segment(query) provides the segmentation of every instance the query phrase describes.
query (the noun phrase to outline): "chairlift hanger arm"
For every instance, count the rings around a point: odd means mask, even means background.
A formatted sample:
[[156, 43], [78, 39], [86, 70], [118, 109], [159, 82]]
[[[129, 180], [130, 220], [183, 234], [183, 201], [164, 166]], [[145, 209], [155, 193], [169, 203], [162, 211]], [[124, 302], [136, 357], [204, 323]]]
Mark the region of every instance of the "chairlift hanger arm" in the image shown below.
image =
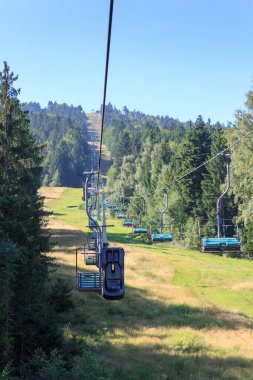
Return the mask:
[[168, 189], [166, 189], [166, 204], [165, 208], [161, 211], [160, 218], [160, 232], [162, 235], [163, 229], [163, 218], [164, 214], [168, 209]]
[[229, 154], [225, 154], [223, 155], [226, 161], [227, 173], [227, 186], [225, 190], [218, 199], [217, 201], [217, 205], [216, 209], [217, 213], [217, 226], [218, 232], [217, 230], [218, 238], [220, 238], [220, 227], [223, 223], [221, 219], [221, 202], [228, 192], [230, 188], [230, 162], [231, 162]]
[[145, 211], [145, 205], [146, 207], [145, 200], [144, 196], [140, 197], [142, 198], [143, 206], [141, 211], [139, 215], [139, 225], [141, 225], [141, 219], [142, 215]]

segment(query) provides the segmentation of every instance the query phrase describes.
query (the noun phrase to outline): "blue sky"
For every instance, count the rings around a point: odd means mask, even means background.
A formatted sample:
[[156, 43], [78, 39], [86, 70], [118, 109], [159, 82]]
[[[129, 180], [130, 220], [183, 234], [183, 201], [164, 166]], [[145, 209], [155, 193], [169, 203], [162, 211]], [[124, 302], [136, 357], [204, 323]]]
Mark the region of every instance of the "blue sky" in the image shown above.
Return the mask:
[[[115, 0], [108, 85], [107, 101], [120, 108], [125, 105], [129, 108], [156, 115], [167, 115], [182, 120], [195, 120], [198, 114], [202, 114], [205, 120], [210, 117], [212, 121], [233, 122], [235, 109], [244, 109], [245, 94], [252, 87], [253, 73], [253, 50], [252, 46], [253, 26], [253, 0]], [[109, 0], [0, 0], [1, 13], [0, 34], [0, 62], [6, 60], [14, 72], [20, 76], [17, 84], [21, 89], [20, 101], [38, 101], [44, 107], [49, 100], [82, 106], [86, 112], [99, 108], [102, 100]]]

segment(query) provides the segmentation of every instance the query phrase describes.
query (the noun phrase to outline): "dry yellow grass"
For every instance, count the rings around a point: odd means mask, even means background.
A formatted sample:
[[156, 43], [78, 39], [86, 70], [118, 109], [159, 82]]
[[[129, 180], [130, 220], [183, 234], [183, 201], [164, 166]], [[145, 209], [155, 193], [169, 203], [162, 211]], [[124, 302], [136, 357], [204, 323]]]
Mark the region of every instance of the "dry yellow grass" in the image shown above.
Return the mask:
[[247, 281], [243, 282], [237, 283], [232, 287], [234, 290], [253, 290], [253, 281]]
[[66, 188], [64, 187], [42, 187], [40, 190], [40, 195], [44, 197], [45, 197], [44, 202], [46, 203], [50, 200], [59, 198], [59, 197]]
[[[125, 259], [126, 298], [118, 303], [107, 303], [95, 295], [74, 292], [76, 296], [84, 301], [87, 321], [94, 321], [94, 316], [97, 310], [103, 314], [103, 309], [108, 308], [112, 314], [113, 324], [106, 317], [96, 318], [96, 331], [102, 331], [100, 337], [91, 335], [90, 338], [85, 331], [82, 339], [96, 348], [100, 360], [107, 370], [111, 379], [148, 379], [171, 378], [167, 376], [174, 364], [170, 364], [170, 360], [181, 360], [187, 370], [181, 371], [175, 379], [249, 379], [253, 379], [253, 326], [252, 320], [241, 314], [219, 308], [209, 301], [199, 298], [194, 288], [173, 285], [172, 281], [175, 274], [173, 263], [168, 260], [168, 256], [154, 253], [151, 249], [124, 246], [126, 254]], [[53, 254], [60, 265], [59, 272], [71, 278], [74, 285], [75, 263], [74, 249], [83, 244], [84, 233], [60, 220], [50, 216], [50, 226], [52, 233], [52, 240], [61, 242], [55, 248]], [[236, 283], [236, 289], [252, 289], [252, 282]], [[60, 196], [61, 191], [57, 189], [53, 192], [50, 188], [48, 195], [45, 189], [44, 194], [50, 198]], [[223, 368], [217, 378], [211, 376], [212, 371], [218, 371], [219, 366]], [[82, 268], [82, 256], [79, 256], [79, 264]], [[192, 364], [198, 358], [197, 368]], [[143, 368], [149, 368], [146, 373]], [[190, 376], [190, 372], [197, 375]]]
[[[87, 118], [88, 118], [87, 122], [88, 130], [90, 130], [94, 129], [97, 133], [100, 139], [101, 127], [101, 115], [96, 113], [86, 113]], [[110, 153], [107, 149], [105, 145], [103, 143], [102, 148], [102, 155], [105, 160], [110, 160]], [[99, 144], [99, 142], [95, 143], [91, 142], [88, 143], [95, 146], [98, 148]]]

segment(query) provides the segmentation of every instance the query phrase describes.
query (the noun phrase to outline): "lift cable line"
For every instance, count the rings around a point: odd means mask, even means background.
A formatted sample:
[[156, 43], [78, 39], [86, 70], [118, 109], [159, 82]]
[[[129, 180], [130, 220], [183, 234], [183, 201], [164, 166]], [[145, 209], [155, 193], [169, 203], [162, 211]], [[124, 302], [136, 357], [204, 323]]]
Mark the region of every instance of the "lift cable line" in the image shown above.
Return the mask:
[[99, 156], [98, 169], [97, 190], [99, 186], [100, 171], [101, 171], [102, 152], [103, 134], [105, 115], [105, 105], [106, 101], [107, 85], [108, 74], [109, 64], [110, 49], [111, 35], [112, 26], [113, 10], [114, 0], [110, 0], [110, 8], [109, 12], [108, 31], [107, 39], [106, 60], [105, 71], [104, 88], [103, 97], [101, 125], [100, 141]]
[[[110, 0], [110, 6], [108, 32], [107, 45], [105, 75], [101, 133], [99, 155], [98, 171], [91, 170], [90, 172], [84, 172], [85, 182], [83, 192], [83, 200], [85, 200], [85, 208], [88, 219], [88, 231], [87, 240], [82, 247], [76, 249], [76, 284], [78, 291], [91, 292], [97, 292], [103, 296], [106, 300], [118, 300], [124, 297], [125, 290], [124, 283], [124, 249], [117, 247], [109, 247], [106, 235], [106, 226], [105, 203], [104, 190], [102, 193], [102, 200], [103, 218], [101, 226], [100, 207], [100, 196], [99, 196], [101, 160], [102, 156], [102, 144], [104, 121], [107, 83], [112, 22], [113, 8], [113, 0]], [[84, 264], [94, 266], [94, 270], [79, 271], [78, 263], [78, 253], [84, 255]]]
[[[223, 150], [219, 152], [214, 156], [207, 160], [205, 162], [179, 177], [176, 178], [172, 181], [162, 188], [160, 189], [161, 191], [165, 190], [165, 191], [171, 186], [189, 175], [198, 170], [202, 167], [206, 165], [218, 157], [222, 155], [229, 150], [239, 143], [248, 136], [253, 133], [253, 129], [247, 133], [237, 140], [232, 144]], [[147, 193], [142, 194], [144, 195], [138, 196], [128, 197], [124, 197], [125, 199], [140, 198], [147, 196], [150, 196], [155, 194], [154, 192], [151, 192]], [[232, 151], [231, 154], [233, 153]]]
[[164, 189], [170, 186], [184, 178], [189, 175], [196, 171], [202, 167], [206, 165], [218, 157], [222, 155], [236, 145], [242, 140], [248, 136], [253, 133], [253, 129], [250, 131], [245, 135], [244, 135], [228, 147], [223, 150], [219, 152], [214, 156], [207, 160], [203, 163], [197, 167], [194, 168], [188, 172], [181, 176], [177, 178], [166, 186], [166, 187], [162, 188]]

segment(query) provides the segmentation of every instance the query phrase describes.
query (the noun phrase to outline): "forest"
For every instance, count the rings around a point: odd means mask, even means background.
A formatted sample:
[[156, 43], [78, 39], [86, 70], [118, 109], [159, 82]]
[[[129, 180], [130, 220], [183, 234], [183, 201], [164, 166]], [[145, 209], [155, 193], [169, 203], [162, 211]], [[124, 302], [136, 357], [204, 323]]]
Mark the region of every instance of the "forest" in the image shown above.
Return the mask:
[[[52, 281], [52, 273], [56, 271], [57, 266], [49, 253], [52, 249], [49, 230], [47, 226], [48, 213], [43, 206], [43, 199], [39, 192], [42, 185], [47, 186], [81, 187], [82, 172], [90, 169], [90, 152], [85, 113], [81, 106], [75, 107], [50, 101], [45, 109], [35, 102], [20, 104], [18, 91], [15, 86], [16, 76], [5, 61], [0, 77], [0, 272], [1, 285], [0, 290], [0, 379], [89, 379], [102, 378], [102, 371], [89, 348], [85, 346], [73, 335], [69, 338], [64, 337], [62, 326], [68, 323], [63, 314], [75, 308], [71, 295], [71, 287], [62, 278]], [[166, 188], [169, 194], [169, 209], [165, 216], [165, 224], [172, 231], [176, 241], [187, 248], [196, 248], [198, 244], [198, 220], [203, 218], [215, 220], [215, 202], [226, 186], [226, 163], [221, 155], [206, 165], [200, 166], [205, 162], [230, 146], [232, 186], [224, 206], [225, 211], [238, 226], [245, 256], [250, 257], [253, 253], [253, 224], [252, 157], [253, 135], [249, 135], [242, 143], [237, 141], [252, 130], [253, 108], [253, 91], [248, 91], [246, 99], [246, 110], [237, 111], [234, 124], [224, 125], [203, 120], [199, 115], [195, 121], [181, 122], [168, 116], [150, 116], [137, 111], [129, 111], [125, 106], [122, 111], [108, 103], [106, 110], [104, 141], [113, 163], [108, 172], [107, 186], [112, 193], [110, 200], [127, 211], [132, 218], [137, 218], [142, 206], [139, 196], [145, 196], [146, 208], [142, 223], [155, 231], [159, 223], [159, 210], [163, 210]], [[200, 169], [178, 181], [182, 176], [199, 165]]]
[[41, 108], [40, 103], [32, 102], [22, 104], [22, 109], [28, 113], [31, 129], [36, 139], [37, 143], [43, 146], [43, 165], [42, 182], [44, 186], [61, 186], [80, 187], [82, 182], [82, 172], [90, 169], [90, 158], [91, 154], [87, 140], [87, 135], [86, 116], [81, 106], [76, 107], [49, 101], [46, 108]]
[[[45, 181], [56, 180], [52, 170], [57, 172], [57, 185], [64, 183], [74, 186], [80, 186], [82, 171], [88, 164], [88, 146], [85, 138], [82, 109], [49, 103], [47, 110], [41, 110], [38, 104], [25, 105], [32, 110], [29, 115], [18, 99], [19, 91], [15, 87], [16, 76], [5, 61], [0, 76], [0, 256], [0, 379], [57, 379], [61, 378], [80, 379], [90, 378], [91, 371], [96, 377], [100, 370], [92, 358], [92, 353], [75, 338], [64, 339], [63, 326], [66, 322], [61, 315], [74, 307], [71, 296], [71, 286], [62, 278], [52, 281], [52, 275], [57, 267], [53, 259], [48, 254], [52, 249], [47, 221], [49, 214], [44, 207], [43, 198], [40, 194], [43, 177]], [[75, 166], [69, 166], [71, 159], [75, 162]], [[49, 143], [50, 149], [44, 147]], [[33, 121], [32, 127], [29, 118]]]
[[[116, 203], [127, 210], [132, 219], [136, 220], [142, 208], [142, 201], [138, 197], [144, 196], [146, 201], [146, 208], [142, 224], [155, 230], [159, 224], [159, 211], [165, 207], [165, 189], [169, 189], [169, 209], [165, 216], [165, 223], [173, 234], [175, 238], [188, 248], [195, 248], [199, 246], [198, 227], [198, 221], [204, 219], [214, 221], [216, 214], [216, 201], [226, 187], [226, 160], [220, 155], [205, 166], [204, 163], [224, 150], [231, 155], [231, 171], [232, 181], [229, 193], [224, 202], [224, 217], [231, 220], [231, 224], [238, 226], [240, 237], [242, 239], [245, 255], [253, 255], [253, 241], [252, 233], [253, 225], [253, 219], [251, 213], [252, 195], [252, 175], [251, 166], [253, 137], [251, 136], [236, 145], [236, 141], [252, 130], [253, 92], [248, 91], [246, 101], [246, 110], [236, 112], [235, 124], [224, 125], [218, 122], [212, 125], [211, 120], [204, 121], [200, 114], [194, 122], [182, 123], [169, 117], [149, 116], [136, 112], [130, 112], [126, 107], [121, 111], [108, 104], [106, 111], [106, 126], [104, 139], [114, 161], [108, 173], [108, 186], [114, 193], [111, 197], [112, 202]], [[177, 181], [183, 175], [200, 166], [199, 170]], [[229, 150], [225, 150], [230, 146], [234, 146]], [[237, 233], [234, 229], [231, 233]]]

